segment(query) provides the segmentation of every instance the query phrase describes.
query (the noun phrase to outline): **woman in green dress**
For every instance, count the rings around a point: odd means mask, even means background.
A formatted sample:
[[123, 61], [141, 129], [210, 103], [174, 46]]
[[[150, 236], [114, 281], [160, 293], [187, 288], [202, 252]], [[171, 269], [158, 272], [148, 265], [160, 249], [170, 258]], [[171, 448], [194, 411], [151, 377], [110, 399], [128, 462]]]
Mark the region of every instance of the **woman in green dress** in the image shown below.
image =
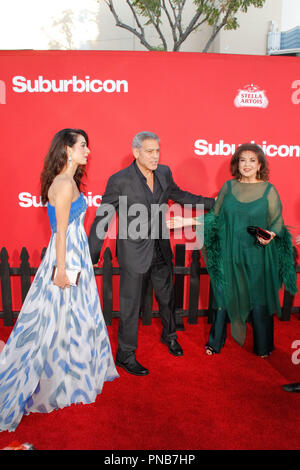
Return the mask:
[[[293, 294], [297, 292], [292, 243], [290, 235], [283, 221], [281, 201], [275, 188], [268, 180], [269, 173], [267, 160], [262, 149], [257, 144], [242, 144], [236, 151], [232, 157], [230, 164], [231, 173], [234, 179], [227, 181], [220, 190], [214, 207], [204, 218], [204, 247], [202, 251], [211, 280], [214, 296], [214, 311], [213, 320], [206, 349], [207, 354], [219, 353], [225, 343], [228, 320], [230, 322], [232, 336], [240, 345], [244, 344], [246, 333], [246, 322], [250, 321], [253, 328], [253, 352], [259, 356], [268, 357], [274, 348], [273, 329], [273, 314], [281, 315], [281, 310], [278, 293], [281, 286], [285, 284], [287, 290]], [[248, 231], [248, 226], [259, 226], [268, 232], [269, 240], [254, 235]], [[182, 219], [182, 226], [197, 222], [197, 219]], [[180, 226], [179, 218], [172, 227]]]

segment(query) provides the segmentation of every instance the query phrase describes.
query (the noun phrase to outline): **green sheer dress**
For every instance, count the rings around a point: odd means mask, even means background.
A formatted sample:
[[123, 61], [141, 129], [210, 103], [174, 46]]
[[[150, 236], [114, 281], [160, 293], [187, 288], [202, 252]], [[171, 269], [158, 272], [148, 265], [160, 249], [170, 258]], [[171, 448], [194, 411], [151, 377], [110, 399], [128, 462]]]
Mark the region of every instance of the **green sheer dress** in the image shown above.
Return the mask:
[[[218, 196], [214, 209], [205, 216], [204, 229], [204, 248], [203, 253], [212, 284], [214, 297], [215, 316], [210, 334], [219, 336], [217, 340], [220, 344], [213, 348], [217, 350], [224, 345], [226, 335], [225, 328], [225, 314], [230, 320], [232, 337], [240, 344], [244, 343], [246, 332], [246, 322], [251, 318], [255, 327], [255, 338], [261, 339], [260, 344], [256, 353], [260, 355], [270, 353], [272, 349], [273, 337], [273, 314], [281, 315], [281, 309], [278, 292], [283, 283], [293, 295], [297, 292], [292, 242], [291, 237], [283, 221], [281, 201], [275, 187], [268, 182], [250, 183], [242, 183], [236, 180], [230, 180], [224, 184]], [[265, 247], [258, 246], [254, 237], [246, 230], [249, 225], [259, 226], [275, 233], [276, 237]]]

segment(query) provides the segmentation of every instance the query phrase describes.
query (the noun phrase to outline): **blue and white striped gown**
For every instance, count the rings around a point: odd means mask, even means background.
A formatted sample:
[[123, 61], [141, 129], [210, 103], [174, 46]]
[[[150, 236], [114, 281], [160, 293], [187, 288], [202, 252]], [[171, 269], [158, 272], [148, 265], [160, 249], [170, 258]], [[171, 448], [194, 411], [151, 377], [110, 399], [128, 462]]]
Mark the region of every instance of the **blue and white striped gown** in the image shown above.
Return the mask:
[[75, 403], [90, 403], [95, 401], [97, 394], [100, 394], [105, 381], [111, 381], [118, 376], [114, 363], [105, 322], [103, 317], [83, 222], [86, 210], [86, 202], [82, 194], [71, 206], [66, 242], [66, 267], [79, 267], [81, 273], [78, 286], [62, 289], [54, 285], [51, 279], [53, 266], [56, 265], [56, 229], [55, 208], [48, 203], [48, 212], [52, 231], [52, 235], [45, 255], [33, 281], [13, 330], [0, 356], [0, 431], [15, 431], [23, 415], [32, 412], [48, 413], [54, 409], [62, 408]]

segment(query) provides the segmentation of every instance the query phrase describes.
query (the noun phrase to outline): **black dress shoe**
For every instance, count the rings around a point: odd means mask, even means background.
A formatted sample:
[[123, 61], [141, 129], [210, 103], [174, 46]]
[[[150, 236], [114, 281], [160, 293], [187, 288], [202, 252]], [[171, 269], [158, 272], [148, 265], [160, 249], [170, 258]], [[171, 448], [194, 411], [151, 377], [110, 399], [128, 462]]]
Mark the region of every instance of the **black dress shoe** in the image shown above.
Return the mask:
[[291, 392], [300, 393], [300, 383], [293, 383], [289, 384], [283, 385], [283, 389], [288, 392]]
[[117, 366], [122, 368], [128, 372], [128, 373], [139, 376], [144, 376], [149, 374], [149, 370], [145, 368], [140, 364], [138, 362], [135, 358], [136, 357], [132, 356], [131, 357], [123, 361], [122, 361], [117, 358], [116, 359], [115, 363]]
[[167, 345], [170, 353], [175, 356], [181, 356], [183, 355], [183, 351], [176, 339], [168, 340], [163, 339], [165, 338], [161, 338], [161, 342], [166, 345]]

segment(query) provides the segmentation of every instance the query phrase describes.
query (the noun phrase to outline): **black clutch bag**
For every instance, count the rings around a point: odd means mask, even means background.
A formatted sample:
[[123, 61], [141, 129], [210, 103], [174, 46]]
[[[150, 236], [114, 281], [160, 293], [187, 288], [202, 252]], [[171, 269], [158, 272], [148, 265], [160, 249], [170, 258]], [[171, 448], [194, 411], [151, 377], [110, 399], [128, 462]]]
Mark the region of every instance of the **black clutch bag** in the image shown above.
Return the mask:
[[248, 225], [247, 230], [251, 235], [255, 236], [256, 240], [255, 243], [259, 246], [263, 246], [259, 241], [257, 238], [258, 236], [264, 239], [264, 240], [268, 240], [271, 238], [271, 234], [265, 230], [260, 227], [256, 226], [249, 226]]

